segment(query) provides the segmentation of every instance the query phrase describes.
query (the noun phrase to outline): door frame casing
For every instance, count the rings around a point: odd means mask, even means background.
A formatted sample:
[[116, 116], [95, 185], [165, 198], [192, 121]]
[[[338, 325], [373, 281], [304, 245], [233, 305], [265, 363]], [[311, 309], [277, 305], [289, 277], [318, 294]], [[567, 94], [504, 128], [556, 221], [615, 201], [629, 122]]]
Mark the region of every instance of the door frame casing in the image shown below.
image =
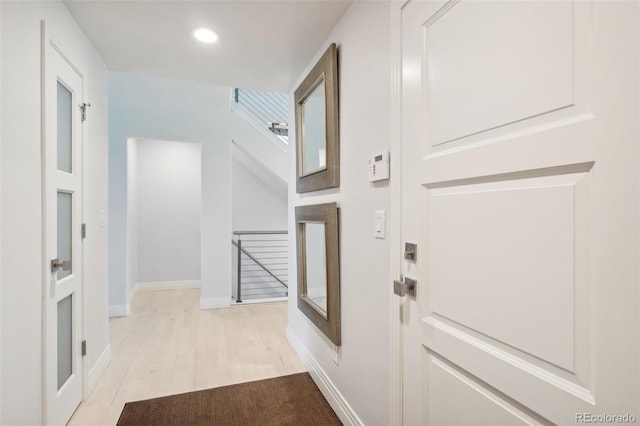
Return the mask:
[[402, 251], [402, 40], [401, 36], [402, 28], [402, 9], [410, 0], [392, 0], [390, 4], [390, 131], [390, 155], [394, 164], [390, 172], [390, 201], [391, 205], [390, 226], [391, 263], [389, 280], [390, 314], [390, 360], [389, 425], [403, 425], [403, 349], [401, 313], [401, 299], [392, 292], [393, 281], [397, 279], [402, 272], [402, 262], [399, 255]]
[[[43, 425], [48, 421], [48, 405], [47, 348], [47, 306], [48, 300], [49, 268], [47, 232], [47, 208], [48, 172], [46, 162], [47, 127], [46, 94], [47, 74], [50, 70], [47, 66], [48, 55], [58, 54], [81, 79], [82, 101], [84, 102], [86, 87], [85, 75], [80, 69], [71, 51], [62, 43], [60, 38], [50, 28], [45, 20], [41, 20], [41, 150], [40, 154], [41, 160], [42, 235], [42, 316], [41, 325], [42, 329], [41, 340], [42, 353], [41, 360], [42, 386], [42, 413]], [[85, 155], [84, 143], [86, 135], [85, 127], [81, 122], [77, 140], [80, 178], [80, 216], [77, 223], [84, 223], [85, 207], [85, 186], [84, 165], [86, 160]], [[80, 238], [80, 257], [82, 265], [80, 271], [80, 296], [76, 303], [80, 303], [80, 313], [77, 326], [81, 341], [86, 341], [85, 328], [85, 273], [84, 266], [86, 262], [85, 256], [84, 239]], [[87, 356], [82, 356], [78, 364], [81, 371], [82, 400], [87, 399], [88, 385]]]
[[[1, 30], [0, 32], [0, 99], [2, 99], [2, 78], [1, 74], [2, 64], [2, 41]], [[1, 170], [2, 132], [2, 106], [0, 101], [0, 177], [1, 175]], [[2, 265], [1, 246], [0, 249], [0, 319], [1, 317], [2, 295], [1, 273]], [[0, 178], [0, 235], [2, 235], [1, 225], [2, 211], [2, 183]], [[2, 420], [2, 392], [0, 388], [0, 423]], [[0, 341], [0, 364], [1, 366], [2, 353], [1, 349], [2, 345], [1, 338]], [[2, 21], [2, 7], [0, 4], [0, 24]], [[1, 328], [1, 320], [0, 322], [0, 330]]]

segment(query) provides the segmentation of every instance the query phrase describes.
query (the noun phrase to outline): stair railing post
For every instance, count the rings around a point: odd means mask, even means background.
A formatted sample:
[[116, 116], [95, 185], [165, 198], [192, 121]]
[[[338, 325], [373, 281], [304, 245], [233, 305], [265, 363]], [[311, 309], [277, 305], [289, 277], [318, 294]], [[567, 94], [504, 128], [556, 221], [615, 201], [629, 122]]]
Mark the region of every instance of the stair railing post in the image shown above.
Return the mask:
[[241, 260], [242, 252], [242, 245], [241, 238], [242, 237], [238, 236], [237, 247], [237, 296], [236, 303], [242, 303], [241, 293], [241, 289], [242, 259]]

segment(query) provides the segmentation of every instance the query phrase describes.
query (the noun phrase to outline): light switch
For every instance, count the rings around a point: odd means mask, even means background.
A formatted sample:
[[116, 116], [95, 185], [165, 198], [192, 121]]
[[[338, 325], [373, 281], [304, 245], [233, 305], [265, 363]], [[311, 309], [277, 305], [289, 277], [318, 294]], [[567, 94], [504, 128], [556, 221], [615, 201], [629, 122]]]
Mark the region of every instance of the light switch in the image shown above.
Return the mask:
[[374, 234], [375, 238], [384, 239], [385, 237], [386, 220], [386, 216], [385, 211], [379, 210], [374, 212], [374, 224], [375, 222]]

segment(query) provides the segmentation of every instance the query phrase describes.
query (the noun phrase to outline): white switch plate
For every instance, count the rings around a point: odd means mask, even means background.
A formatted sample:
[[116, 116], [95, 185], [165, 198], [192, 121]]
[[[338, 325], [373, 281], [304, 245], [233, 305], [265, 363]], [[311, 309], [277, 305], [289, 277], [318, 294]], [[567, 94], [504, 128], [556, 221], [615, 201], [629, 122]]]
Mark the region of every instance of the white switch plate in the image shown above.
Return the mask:
[[378, 210], [374, 212], [374, 234], [375, 238], [385, 239], [386, 233], [386, 214], [384, 210]]

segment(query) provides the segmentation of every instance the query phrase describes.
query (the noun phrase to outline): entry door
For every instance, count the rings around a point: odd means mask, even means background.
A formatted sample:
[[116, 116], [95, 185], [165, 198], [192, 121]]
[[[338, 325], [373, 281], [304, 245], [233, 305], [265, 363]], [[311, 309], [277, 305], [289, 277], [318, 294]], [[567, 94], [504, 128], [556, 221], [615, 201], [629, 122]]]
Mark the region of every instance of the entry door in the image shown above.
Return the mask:
[[81, 343], [82, 333], [81, 329], [82, 301], [81, 289], [82, 269], [81, 236], [82, 130], [80, 105], [83, 101], [82, 78], [66, 57], [62, 55], [52, 40], [45, 37], [44, 82], [44, 129], [45, 223], [45, 307], [45, 350], [44, 354], [46, 398], [45, 404], [46, 422], [51, 425], [66, 424], [82, 399], [83, 381]]
[[416, 261], [403, 260], [404, 276], [417, 280], [417, 296], [402, 299], [404, 424], [459, 425], [573, 424], [587, 421], [590, 415], [635, 416], [640, 422], [638, 360], [639, 313], [638, 246], [639, 227], [638, 72], [638, 2], [576, 1], [411, 1], [402, 7], [402, 68], [403, 236], [406, 241], [417, 243]]

